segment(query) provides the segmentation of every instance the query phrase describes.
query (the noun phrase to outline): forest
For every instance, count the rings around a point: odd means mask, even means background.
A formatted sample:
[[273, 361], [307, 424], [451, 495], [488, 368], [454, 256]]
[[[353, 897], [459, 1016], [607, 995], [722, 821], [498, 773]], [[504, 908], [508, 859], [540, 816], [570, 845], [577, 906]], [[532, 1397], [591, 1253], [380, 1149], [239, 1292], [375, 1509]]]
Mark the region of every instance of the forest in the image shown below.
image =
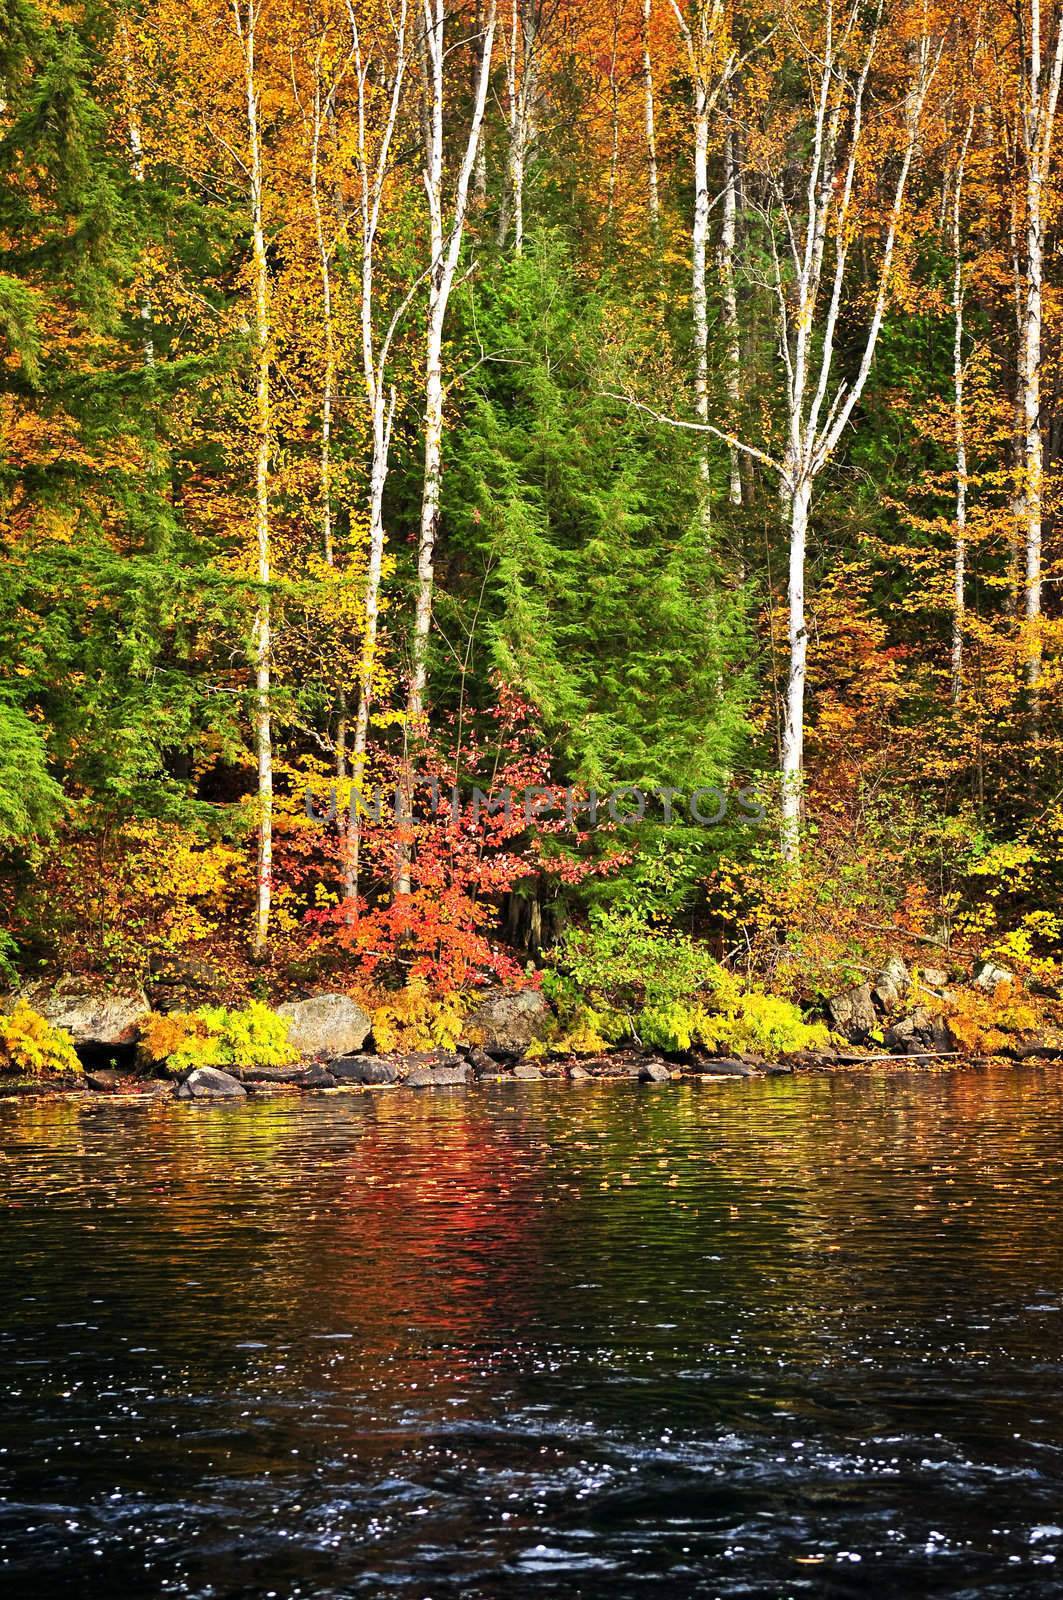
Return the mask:
[[[0, 0], [0, 953], [8, 992], [64, 974], [102, 983], [168, 984], [185, 1011], [215, 1005], [269, 1032], [270, 1005], [322, 988], [356, 995], [400, 1044], [449, 1044], [486, 988], [542, 988], [556, 1013], [554, 1044], [594, 1050], [619, 1039], [777, 1054], [821, 1040], [824, 1003], [899, 959], [971, 1050], [1029, 1030], [1057, 1001], [1063, 955], [1063, 550], [1058, 519], [1063, 432], [1060, 92], [1063, 19], [1037, 0], [168, 0]], [[24, 1003], [0, 1024], [7, 1057], [63, 1050]], [[956, 991], [978, 962], [989, 982]]]

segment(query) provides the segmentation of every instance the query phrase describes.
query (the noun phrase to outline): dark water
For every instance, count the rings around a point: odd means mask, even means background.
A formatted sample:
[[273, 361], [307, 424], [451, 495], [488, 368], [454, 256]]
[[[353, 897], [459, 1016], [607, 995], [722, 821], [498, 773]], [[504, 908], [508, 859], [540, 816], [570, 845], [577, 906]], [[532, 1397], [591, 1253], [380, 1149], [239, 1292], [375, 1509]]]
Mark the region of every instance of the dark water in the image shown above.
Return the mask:
[[1063, 1588], [1063, 1076], [1057, 1068], [888, 1077], [810, 1078], [701, 1086], [529, 1085], [212, 1107], [47, 1104], [0, 1107], [0, 1374], [0, 1592], [6, 1595], [511, 1597], [516, 1596], [1059, 1596]]

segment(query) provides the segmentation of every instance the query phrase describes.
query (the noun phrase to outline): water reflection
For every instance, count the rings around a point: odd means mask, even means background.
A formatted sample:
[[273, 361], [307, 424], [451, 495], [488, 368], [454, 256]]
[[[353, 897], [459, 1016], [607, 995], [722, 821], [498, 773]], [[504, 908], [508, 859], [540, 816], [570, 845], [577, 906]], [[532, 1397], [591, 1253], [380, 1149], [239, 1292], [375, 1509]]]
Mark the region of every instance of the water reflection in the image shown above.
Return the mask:
[[800, 1595], [1058, 1595], [1063, 1543], [1058, 1395], [1063, 1345], [1063, 1248], [1059, 1229], [1063, 1079], [1047, 1069], [773, 1080], [718, 1085], [500, 1086], [479, 1091], [195, 1107], [52, 1103], [0, 1108], [0, 1263], [6, 1290], [1, 1344], [8, 1398], [0, 1438], [0, 1551], [7, 1592], [204, 1595]]

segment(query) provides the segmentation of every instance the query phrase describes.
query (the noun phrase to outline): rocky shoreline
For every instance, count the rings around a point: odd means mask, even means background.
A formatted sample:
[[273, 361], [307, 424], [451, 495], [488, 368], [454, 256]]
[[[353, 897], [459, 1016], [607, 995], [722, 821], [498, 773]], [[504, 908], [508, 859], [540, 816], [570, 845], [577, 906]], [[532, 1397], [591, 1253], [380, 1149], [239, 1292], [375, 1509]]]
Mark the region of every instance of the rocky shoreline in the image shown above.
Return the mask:
[[954, 1051], [872, 1056], [840, 1052], [810, 1052], [780, 1061], [702, 1057], [682, 1060], [626, 1048], [600, 1057], [575, 1056], [529, 1061], [476, 1047], [399, 1055], [354, 1054], [329, 1060], [304, 1061], [285, 1068], [196, 1068], [178, 1077], [139, 1074], [114, 1068], [89, 1069], [77, 1078], [0, 1081], [0, 1099], [67, 1098], [151, 1102], [166, 1099], [182, 1103], [231, 1102], [280, 1096], [331, 1095], [397, 1090], [412, 1092], [504, 1083], [636, 1083], [648, 1085], [677, 1082], [718, 1083], [805, 1073], [906, 1070], [984, 1066], [988, 1061], [1047, 1062], [1063, 1060], [1063, 1048], [1033, 1046], [992, 1057], [970, 1057]]
[[662, 1053], [633, 1043], [579, 1056], [566, 1050], [547, 1002], [536, 988], [486, 991], [465, 1021], [454, 1048], [408, 1051], [381, 1049], [373, 1036], [374, 1019], [347, 993], [314, 994], [279, 1005], [292, 1060], [284, 1065], [241, 1065], [241, 1053], [230, 1054], [224, 1065], [201, 1062], [183, 1069], [153, 1057], [149, 1048], [153, 1026], [173, 1013], [136, 987], [103, 991], [71, 977], [21, 991], [45, 1019], [66, 1031], [81, 1062], [81, 1072], [37, 1077], [0, 1074], [0, 1098], [66, 1095], [152, 1100], [165, 1096], [186, 1103], [306, 1094], [456, 1088], [489, 1082], [624, 1081], [654, 1084], [683, 1080], [714, 1082], [807, 1072], [903, 1069], [976, 1065], [990, 1059], [1063, 1061], [1063, 1041], [1028, 1035], [987, 1056], [961, 1050], [941, 1017], [906, 998], [910, 980], [901, 962], [884, 969], [875, 984], [849, 990], [827, 1002], [832, 1025], [831, 1048], [801, 1051], [773, 1060], [750, 1054], [712, 1055], [700, 1048]]

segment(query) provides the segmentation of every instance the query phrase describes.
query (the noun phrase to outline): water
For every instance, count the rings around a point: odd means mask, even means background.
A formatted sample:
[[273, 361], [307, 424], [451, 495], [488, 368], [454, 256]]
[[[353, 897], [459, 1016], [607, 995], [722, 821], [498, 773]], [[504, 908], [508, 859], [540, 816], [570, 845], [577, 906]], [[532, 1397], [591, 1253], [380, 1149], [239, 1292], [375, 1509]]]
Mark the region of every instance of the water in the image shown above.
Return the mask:
[[5, 1595], [354, 1596], [504, 1600], [517, 1596], [1058, 1596], [1063, 1590], [1063, 1073], [1029, 1068], [882, 1077], [810, 1077], [705, 1085], [529, 1085], [205, 1106], [44, 1103], [0, 1107], [1, 1284], [0, 1587]]

